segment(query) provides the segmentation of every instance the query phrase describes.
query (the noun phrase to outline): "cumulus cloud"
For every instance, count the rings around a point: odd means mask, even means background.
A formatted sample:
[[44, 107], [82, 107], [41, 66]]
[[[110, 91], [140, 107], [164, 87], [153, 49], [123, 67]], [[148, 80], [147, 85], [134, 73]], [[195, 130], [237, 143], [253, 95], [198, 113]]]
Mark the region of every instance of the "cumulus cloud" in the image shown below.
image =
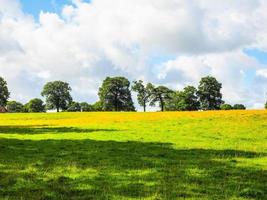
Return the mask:
[[[41, 88], [46, 81], [61, 79], [70, 83], [76, 100], [92, 102], [96, 100], [97, 90], [103, 79], [107, 76], [123, 75], [132, 80], [140, 78], [159, 84], [163, 84], [178, 90], [188, 83], [196, 86], [201, 77], [207, 75], [216, 76], [223, 84], [224, 98], [231, 103], [243, 103], [253, 108], [263, 105], [267, 88], [266, 71], [267, 66], [244, 53], [244, 49], [250, 48], [267, 49], [267, 3], [263, 0], [238, 0], [234, 1], [190, 0], [93, 0], [89, 3], [81, 0], [74, 0], [69, 4], [64, 6], [60, 13], [48, 13], [40, 12], [39, 19], [35, 19], [29, 14], [23, 13], [19, 1], [0, 0], [0, 75], [7, 79], [12, 93], [12, 98], [25, 101], [35, 96], [39, 96]], [[152, 59], [158, 56], [165, 58], [159, 62]]]

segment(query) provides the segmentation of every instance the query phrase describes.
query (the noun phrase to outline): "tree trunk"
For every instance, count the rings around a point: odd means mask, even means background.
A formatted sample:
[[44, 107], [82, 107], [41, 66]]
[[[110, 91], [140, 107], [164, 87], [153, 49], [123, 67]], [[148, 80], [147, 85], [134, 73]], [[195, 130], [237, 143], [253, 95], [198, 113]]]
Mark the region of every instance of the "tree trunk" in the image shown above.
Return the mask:
[[146, 111], [146, 102], [144, 102], [143, 109], [145, 113]]
[[117, 93], [115, 96], [115, 110], [117, 113], [118, 109], [118, 102]]
[[59, 107], [57, 107], [57, 112], [59, 112]]
[[164, 110], [164, 104], [163, 100], [160, 100], [161, 108], [162, 113]]

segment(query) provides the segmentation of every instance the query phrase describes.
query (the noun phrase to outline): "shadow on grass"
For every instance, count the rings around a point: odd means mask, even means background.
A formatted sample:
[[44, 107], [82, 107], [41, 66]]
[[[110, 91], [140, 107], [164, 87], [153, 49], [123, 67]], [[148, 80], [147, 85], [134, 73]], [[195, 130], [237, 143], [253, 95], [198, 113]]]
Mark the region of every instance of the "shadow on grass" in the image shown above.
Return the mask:
[[34, 141], [10, 139], [0, 139], [0, 197], [11, 199], [113, 199], [134, 198], [141, 199], [145, 198], [158, 199], [184, 199], [188, 198], [195, 199], [229, 199], [233, 198], [252, 199], [267, 199], [267, 172], [256, 168], [238, 167], [236, 158], [257, 158], [267, 155], [250, 152], [231, 150], [178, 149], [172, 148], [170, 144], [154, 143], [126, 142], [83, 140], [63, 140], [59, 141], [55, 140]]
[[8, 134], [35, 134], [54, 133], [82, 133], [101, 132], [109, 132], [120, 131], [116, 129], [90, 129], [86, 128], [68, 127], [50, 127], [46, 125], [37, 125], [39, 126], [33, 125], [27, 125], [23, 126], [19, 125], [21, 126], [0, 126], [0, 135], [1, 133]]

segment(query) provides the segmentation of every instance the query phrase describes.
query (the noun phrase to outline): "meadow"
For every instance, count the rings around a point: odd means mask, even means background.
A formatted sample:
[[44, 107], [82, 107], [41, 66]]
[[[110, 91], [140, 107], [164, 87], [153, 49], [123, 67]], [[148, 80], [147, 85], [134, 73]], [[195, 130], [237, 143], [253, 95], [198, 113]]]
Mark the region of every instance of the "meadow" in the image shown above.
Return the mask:
[[0, 199], [95, 199], [215, 199], [236, 200], [267, 199], [267, 111], [213, 111], [211, 112], [179, 112], [135, 113], [60, 113], [26, 114], [0, 114]]

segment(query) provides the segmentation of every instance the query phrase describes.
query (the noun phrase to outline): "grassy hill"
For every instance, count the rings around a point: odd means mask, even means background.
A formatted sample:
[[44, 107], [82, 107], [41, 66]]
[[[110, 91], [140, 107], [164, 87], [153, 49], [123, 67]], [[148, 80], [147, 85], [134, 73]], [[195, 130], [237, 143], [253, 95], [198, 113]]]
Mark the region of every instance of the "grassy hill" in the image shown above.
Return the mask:
[[217, 112], [177, 112], [155, 113], [67, 113], [33, 114], [0, 114], [0, 199], [162, 199], [267, 199], [267, 111], [219, 111]]

